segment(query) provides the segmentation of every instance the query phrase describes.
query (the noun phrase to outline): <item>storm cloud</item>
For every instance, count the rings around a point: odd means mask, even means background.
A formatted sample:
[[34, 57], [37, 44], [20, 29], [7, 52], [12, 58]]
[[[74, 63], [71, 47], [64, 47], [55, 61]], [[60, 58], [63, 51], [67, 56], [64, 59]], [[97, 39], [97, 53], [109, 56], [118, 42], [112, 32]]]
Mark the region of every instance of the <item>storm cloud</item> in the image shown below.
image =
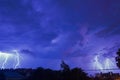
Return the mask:
[[[63, 59], [67, 61], [70, 65], [84, 67], [83, 65], [78, 65], [78, 63], [81, 64], [85, 61], [85, 62], [90, 63], [92, 58], [97, 54], [101, 53], [100, 51], [106, 48], [107, 47], [108, 49], [104, 52], [103, 50], [103, 56], [111, 56], [115, 55], [116, 49], [119, 48], [120, 40], [120, 1], [118, 0], [114, 1], [102, 0], [97, 0], [99, 1], [94, 0], [88, 1], [90, 0], [0, 0], [0, 50], [4, 50], [2, 51], [16, 49], [27, 56], [28, 55], [34, 56], [33, 59], [33, 63], [34, 61], [34, 57], [36, 57], [39, 59], [35, 61], [45, 62], [50, 61], [55, 65], [54, 62], [55, 60], [55, 63]], [[87, 62], [86, 60], [81, 61], [78, 61], [77, 62], [75, 58], [77, 58], [77, 60], [85, 59], [84, 57], [88, 58], [91, 60]], [[41, 66], [43, 65], [41, 62], [40, 64], [35, 66]], [[76, 63], [72, 65], [72, 62], [76, 62]], [[38, 60], [40, 59], [44, 59], [42, 61]], [[113, 50], [112, 52], [110, 51]], [[32, 58], [31, 56], [30, 59]]]

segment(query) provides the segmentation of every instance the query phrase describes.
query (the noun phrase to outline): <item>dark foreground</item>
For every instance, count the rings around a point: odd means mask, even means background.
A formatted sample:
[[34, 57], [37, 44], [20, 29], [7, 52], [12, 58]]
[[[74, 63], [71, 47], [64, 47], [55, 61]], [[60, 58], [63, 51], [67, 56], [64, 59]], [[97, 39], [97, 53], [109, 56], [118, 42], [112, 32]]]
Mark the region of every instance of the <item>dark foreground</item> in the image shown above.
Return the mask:
[[105, 73], [99, 73], [94, 75], [96, 76], [88, 76], [88, 74], [84, 72], [81, 68], [78, 68], [70, 69], [68, 65], [64, 63], [64, 60], [61, 65], [61, 70], [57, 70], [45, 69], [40, 67], [36, 69], [26, 69], [22, 68], [18, 69], [4, 69], [0, 70], [0, 80], [120, 80], [120, 74], [118, 73], [111, 73], [113, 72]]
[[88, 76], [87, 73], [85, 73], [82, 69], [78, 68], [76, 68], [69, 70], [61, 70], [57, 71], [49, 69], [38, 68], [36, 69], [8, 69], [0, 70], [0, 80], [120, 80], [120, 74], [118, 73], [111, 73], [113, 72], [105, 73], [100, 73], [94, 75], [96, 76]]

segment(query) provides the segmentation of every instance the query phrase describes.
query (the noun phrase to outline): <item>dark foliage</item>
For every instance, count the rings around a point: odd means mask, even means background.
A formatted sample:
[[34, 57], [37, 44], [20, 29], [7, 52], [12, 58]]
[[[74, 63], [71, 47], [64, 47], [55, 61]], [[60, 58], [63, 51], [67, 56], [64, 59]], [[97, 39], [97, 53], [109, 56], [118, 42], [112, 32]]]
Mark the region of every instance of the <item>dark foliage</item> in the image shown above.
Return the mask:
[[37, 68], [31, 75], [28, 79], [29, 80], [89, 80], [89, 79], [86, 73], [80, 68], [75, 68], [70, 70], [69, 66], [67, 64], [66, 65], [64, 61], [62, 61], [61, 68], [64, 68], [60, 71], [54, 71], [49, 69]]
[[120, 48], [117, 53], [116, 52], [117, 56], [115, 59], [117, 63], [116, 63], [119, 69], [120, 67]]
[[[63, 61], [62, 60], [61, 66], [61, 70], [57, 70], [45, 69], [40, 67], [36, 69], [26, 69], [22, 68], [18, 69], [1, 69], [0, 72], [0, 80], [6, 80], [6, 76], [3, 74], [7, 72], [12, 72], [17, 73], [22, 76], [24, 76], [19, 80], [113, 80], [118, 79], [120, 78], [120, 74], [118, 73], [115, 74], [111, 72], [109, 73], [103, 73], [97, 74], [93, 77], [94, 76], [88, 77], [87, 73], [86, 73], [80, 68], [76, 68], [70, 69], [70, 67]], [[12, 77], [13, 78], [9, 80], [17, 80], [20, 78], [14, 77], [16, 78]]]

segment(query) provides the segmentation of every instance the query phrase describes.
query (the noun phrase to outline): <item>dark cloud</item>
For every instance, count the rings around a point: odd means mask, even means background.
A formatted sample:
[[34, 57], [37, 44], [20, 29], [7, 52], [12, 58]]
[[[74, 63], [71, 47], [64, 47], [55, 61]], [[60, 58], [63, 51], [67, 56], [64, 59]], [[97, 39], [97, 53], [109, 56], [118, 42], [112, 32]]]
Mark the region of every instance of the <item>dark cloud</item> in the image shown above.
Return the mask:
[[30, 55], [35, 56], [33, 52], [27, 49], [22, 49], [24, 50], [20, 50], [20, 53], [26, 54]]
[[113, 24], [107, 27], [96, 33], [96, 35], [100, 37], [105, 37], [103, 38], [108, 37], [116, 35], [119, 35], [120, 34], [119, 29], [120, 31], [120, 22], [119, 24], [115, 23], [117, 24]]

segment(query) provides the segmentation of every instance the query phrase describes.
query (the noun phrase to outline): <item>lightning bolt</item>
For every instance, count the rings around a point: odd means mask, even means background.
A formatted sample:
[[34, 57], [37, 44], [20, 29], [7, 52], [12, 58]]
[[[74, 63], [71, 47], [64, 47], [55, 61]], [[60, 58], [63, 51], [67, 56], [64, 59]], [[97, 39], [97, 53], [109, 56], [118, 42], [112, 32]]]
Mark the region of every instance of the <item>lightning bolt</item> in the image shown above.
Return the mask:
[[1, 68], [4, 69], [5, 68], [5, 64], [6, 64], [9, 57], [9, 55], [7, 55], [6, 54], [5, 59], [3, 63]]
[[[102, 72], [108, 69], [111, 69], [111, 67], [114, 67], [114, 63], [113, 63], [111, 58], [110, 59], [109, 58], [104, 58], [103, 57], [101, 58], [100, 55], [97, 55], [94, 57], [94, 66], [95, 66], [95, 68], [99, 69], [100, 71], [102, 71]], [[102, 60], [103, 59], [103, 61], [101, 63], [100, 60]], [[101, 59], [99, 60], [99, 59]], [[109, 70], [110, 71], [110, 70]]]
[[11, 54], [0, 52], [1, 59], [2, 57], [4, 59], [2, 65], [1, 69], [4, 69], [6, 64], [7, 64], [8, 58], [12, 56], [12, 54]]
[[98, 54], [96, 57], [95, 55], [94, 61], [95, 59], [94, 65], [99, 69], [100, 69], [102, 72], [103, 68], [100, 62], [99, 61], [98, 57], [100, 56]]
[[[1, 69], [5, 69], [6, 68], [5, 65], [6, 65], [10, 62], [8, 60], [10, 59], [14, 61], [13, 62], [15, 61], [15, 64], [13, 68], [15, 69], [19, 67], [20, 65], [20, 55], [18, 51], [17, 50], [13, 50], [12, 53], [8, 53], [0, 52], [0, 59], [4, 60], [2, 61], [1, 62]], [[14, 60], [12, 59], [16, 59]]]
[[112, 59], [107, 58], [104, 63], [105, 67], [105, 69], [109, 69], [114, 66], [114, 63], [110, 60]]
[[16, 66], [15, 64], [14, 69], [18, 68], [20, 65], [20, 56], [17, 50], [14, 50], [14, 51], [16, 54]]
[[110, 69], [110, 60], [107, 58], [105, 61], [105, 69]]

